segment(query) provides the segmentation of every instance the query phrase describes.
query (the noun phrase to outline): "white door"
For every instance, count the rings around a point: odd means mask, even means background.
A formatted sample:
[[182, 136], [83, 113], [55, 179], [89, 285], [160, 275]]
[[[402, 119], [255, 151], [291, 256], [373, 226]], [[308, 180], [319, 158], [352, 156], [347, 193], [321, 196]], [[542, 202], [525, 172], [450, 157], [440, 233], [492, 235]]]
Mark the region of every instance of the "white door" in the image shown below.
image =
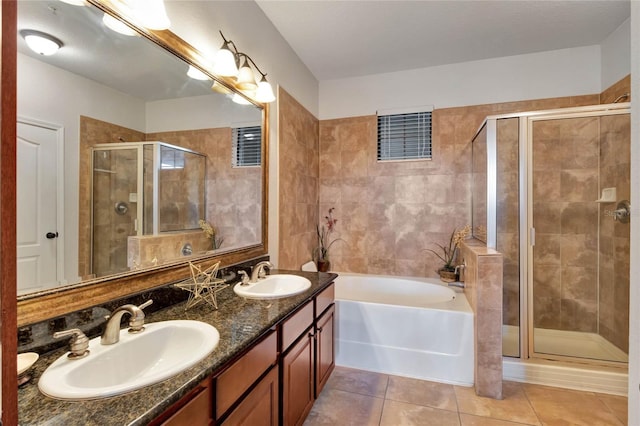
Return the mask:
[[18, 294], [49, 288], [58, 284], [57, 256], [59, 231], [57, 227], [58, 153], [58, 129], [20, 121], [17, 124], [17, 288]]

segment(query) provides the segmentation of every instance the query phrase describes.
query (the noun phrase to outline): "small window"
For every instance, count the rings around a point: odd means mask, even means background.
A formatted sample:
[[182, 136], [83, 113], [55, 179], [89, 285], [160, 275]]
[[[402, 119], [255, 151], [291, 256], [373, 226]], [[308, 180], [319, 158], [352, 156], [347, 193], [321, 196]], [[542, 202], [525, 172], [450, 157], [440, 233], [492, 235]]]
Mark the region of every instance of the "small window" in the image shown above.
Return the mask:
[[413, 112], [388, 114], [382, 115], [379, 110], [378, 115], [378, 147], [377, 158], [379, 161], [390, 160], [402, 160], [431, 159], [432, 153], [431, 144], [432, 122], [432, 111]]
[[250, 126], [248, 127], [241, 127], [233, 128], [232, 147], [232, 163], [233, 167], [261, 166], [261, 143], [262, 139], [261, 132], [261, 126]]

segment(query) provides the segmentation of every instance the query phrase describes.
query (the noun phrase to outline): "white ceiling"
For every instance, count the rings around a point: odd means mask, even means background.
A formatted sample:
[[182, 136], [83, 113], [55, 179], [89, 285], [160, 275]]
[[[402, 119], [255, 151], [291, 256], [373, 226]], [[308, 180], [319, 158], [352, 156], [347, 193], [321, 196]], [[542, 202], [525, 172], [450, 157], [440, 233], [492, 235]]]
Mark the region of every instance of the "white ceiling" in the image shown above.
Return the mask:
[[626, 0], [610, 0], [606, 1], [586, 0], [557, 1], [553, 0], [514, 0], [382, 1], [350, 1], [256, 0], [259, 6], [318, 80], [325, 80], [389, 72], [499, 57], [599, 44], [630, 16], [630, 2]]

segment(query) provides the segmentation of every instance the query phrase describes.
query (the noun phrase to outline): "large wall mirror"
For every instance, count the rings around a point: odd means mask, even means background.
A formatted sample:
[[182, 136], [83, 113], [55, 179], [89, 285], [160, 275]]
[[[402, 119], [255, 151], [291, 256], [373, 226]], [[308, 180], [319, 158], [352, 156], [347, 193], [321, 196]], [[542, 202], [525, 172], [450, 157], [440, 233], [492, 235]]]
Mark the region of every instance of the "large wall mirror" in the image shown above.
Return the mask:
[[[17, 175], [18, 203], [18, 323], [30, 322], [38, 302], [89, 291], [97, 297], [108, 297], [111, 289], [124, 293], [140, 289], [130, 283], [144, 281], [143, 287], [157, 285], [184, 272], [188, 260], [235, 262], [266, 253], [266, 105], [251, 103], [229, 90], [229, 80], [219, 79], [215, 85], [225, 94], [212, 90], [213, 78], [197, 69], [207, 69], [197, 51], [169, 31], [131, 31], [127, 36], [110, 28], [124, 23], [113, 19], [112, 3], [95, 1], [78, 7], [59, 0], [18, 2], [18, 152]], [[35, 54], [24, 40], [31, 30], [49, 34], [63, 44], [54, 55]]]

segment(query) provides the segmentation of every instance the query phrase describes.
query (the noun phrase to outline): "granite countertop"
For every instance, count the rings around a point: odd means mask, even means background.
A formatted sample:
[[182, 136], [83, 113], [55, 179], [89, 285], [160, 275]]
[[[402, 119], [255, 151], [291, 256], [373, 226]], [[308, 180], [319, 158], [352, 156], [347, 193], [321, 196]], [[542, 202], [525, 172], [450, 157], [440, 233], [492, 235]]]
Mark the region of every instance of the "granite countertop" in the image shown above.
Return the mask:
[[33, 368], [31, 382], [18, 390], [19, 425], [24, 425], [143, 425], [148, 423], [205, 379], [214, 373], [238, 354], [257, 340], [271, 328], [305, 302], [311, 299], [335, 279], [336, 274], [310, 272], [274, 270], [273, 274], [286, 273], [304, 276], [312, 282], [311, 288], [298, 295], [274, 300], [248, 300], [235, 295], [231, 285], [217, 293], [219, 310], [215, 310], [209, 305], [202, 303], [185, 311], [185, 302], [180, 303], [148, 315], [146, 323], [178, 319], [198, 320], [215, 326], [221, 335], [219, 345], [204, 359], [192, 367], [169, 379], [120, 396], [84, 401], [63, 401], [50, 398], [39, 392], [37, 383], [44, 370], [56, 359], [67, 351], [60, 349], [42, 355]]

